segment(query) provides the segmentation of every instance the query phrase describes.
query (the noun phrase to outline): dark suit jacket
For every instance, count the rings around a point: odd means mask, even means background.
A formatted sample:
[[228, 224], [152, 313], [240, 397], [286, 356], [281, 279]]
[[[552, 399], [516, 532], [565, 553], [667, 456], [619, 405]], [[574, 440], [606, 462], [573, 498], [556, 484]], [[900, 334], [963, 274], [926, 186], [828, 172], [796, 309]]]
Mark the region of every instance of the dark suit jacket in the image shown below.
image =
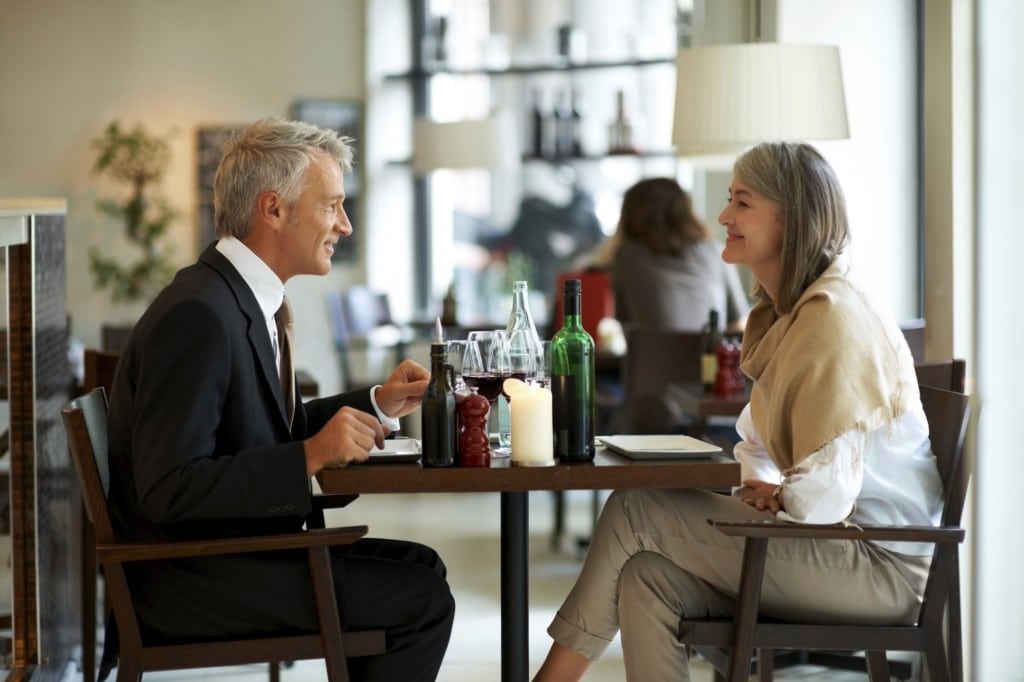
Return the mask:
[[[289, 432], [270, 337], [254, 295], [231, 263], [210, 245], [195, 264], [181, 270], [135, 326], [120, 363], [109, 407], [110, 503], [116, 532], [125, 539], [140, 541], [168, 538], [205, 538], [289, 532], [299, 529], [311, 507], [311, 492], [301, 440], [314, 433], [344, 404], [373, 413], [367, 390], [298, 404]], [[135, 588], [146, 586], [138, 614], [145, 628], [168, 636], [315, 628], [316, 620], [303, 553], [273, 557], [239, 556], [168, 562], [148, 562], [131, 567], [128, 578]]]

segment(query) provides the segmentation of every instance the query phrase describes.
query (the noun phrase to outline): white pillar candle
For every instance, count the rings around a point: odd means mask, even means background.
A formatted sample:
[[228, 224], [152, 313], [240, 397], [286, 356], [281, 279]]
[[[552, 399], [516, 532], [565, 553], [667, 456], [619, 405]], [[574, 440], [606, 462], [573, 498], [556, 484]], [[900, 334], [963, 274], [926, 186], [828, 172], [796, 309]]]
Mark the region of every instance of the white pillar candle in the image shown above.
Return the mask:
[[511, 414], [511, 460], [514, 465], [529, 466], [548, 466], [554, 464], [552, 407], [552, 395], [551, 390], [510, 378], [503, 386], [510, 398], [509, 402]]

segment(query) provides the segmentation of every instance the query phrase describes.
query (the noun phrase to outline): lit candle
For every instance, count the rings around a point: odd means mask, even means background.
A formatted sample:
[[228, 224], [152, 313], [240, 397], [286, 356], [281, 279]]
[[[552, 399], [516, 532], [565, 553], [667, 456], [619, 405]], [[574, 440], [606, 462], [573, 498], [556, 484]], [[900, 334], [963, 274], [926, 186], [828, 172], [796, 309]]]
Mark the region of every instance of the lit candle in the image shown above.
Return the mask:
[[511, 460], [513, 465], [528, 466], [550, 466], [554, 464], [552, 409], [552, 394], [550, 390], [533, 384], [527, 384], [517, 379], [507, 379], [502, 386], [508, 395], [511, 417]]

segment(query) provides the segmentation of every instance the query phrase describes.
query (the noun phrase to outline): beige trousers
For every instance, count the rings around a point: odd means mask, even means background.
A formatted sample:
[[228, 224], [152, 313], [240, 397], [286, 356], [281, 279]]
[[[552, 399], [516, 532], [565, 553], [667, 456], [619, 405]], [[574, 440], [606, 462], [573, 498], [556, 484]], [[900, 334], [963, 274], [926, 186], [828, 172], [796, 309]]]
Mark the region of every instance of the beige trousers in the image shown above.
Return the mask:
[[[621, 630], [627, 681], [689, 680], [686, 649], [676, 639], [679, 617], [732, 616], [740, 577], [743, 540], [727, 537], [707, 524], [707, 518], [728, 519], [771, 518], [769, 512], [758, 512], [738, 498], [699, 490], [639, 490], [613, 492], [600, 515], [580, 576], [547, 631], [560, 644], [594, 661]], [[826, 622], [890, 621], [897, 624], [915, 621], [931, 558], [898, 555], [867, 543], [843, 541], [800, 541], [782, 539], [769, 541], [760, 613], [770, 616]]]

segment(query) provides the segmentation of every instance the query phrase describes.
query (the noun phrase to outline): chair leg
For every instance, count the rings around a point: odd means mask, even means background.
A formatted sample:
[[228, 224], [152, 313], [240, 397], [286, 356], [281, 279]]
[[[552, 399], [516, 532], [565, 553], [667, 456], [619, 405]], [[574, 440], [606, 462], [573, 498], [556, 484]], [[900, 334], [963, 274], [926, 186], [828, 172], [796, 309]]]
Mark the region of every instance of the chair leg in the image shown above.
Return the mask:
[[773, 682], [774, 676], [774, 651], [770, 649], [757, 649], [757, 669], [759, 682]]
[[269, 678], [270, 682], [280, 682], [280, 663], [275, 661], [269, 663]]
[[557, 551], [561, 548], [561, 543], [564, 532], [565, 518], [565, 492], [561, 491], [553, 491], [554, 500], [553, 511], [553, 527], [550, 545], [552, 551]]
[[891, 676], [885, 651], [866, 651], [866, 666], [870, 682], [889, 682]]

